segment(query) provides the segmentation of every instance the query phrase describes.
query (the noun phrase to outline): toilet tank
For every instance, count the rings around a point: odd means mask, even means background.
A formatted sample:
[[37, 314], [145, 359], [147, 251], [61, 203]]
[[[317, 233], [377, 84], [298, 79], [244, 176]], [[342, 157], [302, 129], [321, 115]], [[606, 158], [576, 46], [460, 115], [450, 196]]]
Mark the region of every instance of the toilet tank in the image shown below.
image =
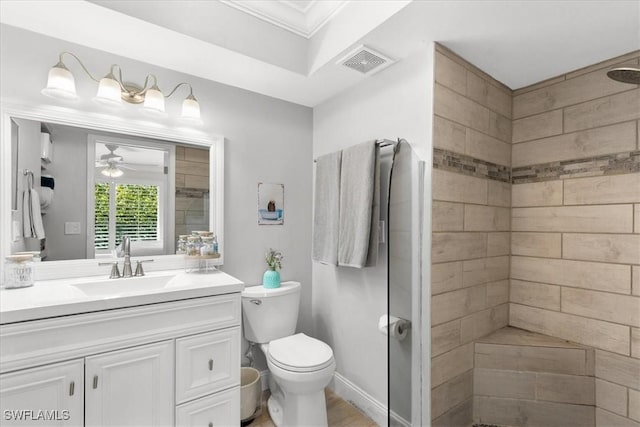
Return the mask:
[[295, 333], [298, 316], [301, 286], [299, 282], [283, 282], [280, 288], [268, 289], [261, 286], [247, 287], [241, 292], [244, 335], [247, 340], [254, 343], [267, 343], [276, 339], [292, 335]]

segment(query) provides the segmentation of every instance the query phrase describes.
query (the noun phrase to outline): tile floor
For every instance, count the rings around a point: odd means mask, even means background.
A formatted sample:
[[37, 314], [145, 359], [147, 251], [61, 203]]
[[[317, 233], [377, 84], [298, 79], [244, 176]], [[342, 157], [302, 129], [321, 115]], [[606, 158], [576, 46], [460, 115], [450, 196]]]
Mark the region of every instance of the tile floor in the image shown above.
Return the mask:
[[[353, 406], [326, 388], [325, 393], [327, 402], [328, 420], [329, 427], [379, 427], [376, 423], [366, 416]], [[275, 427], [269, 416], [266, 404], [269, 395], [269, 391], [264, 391], [262, 399], [262, 413], [252, 422], [245, 426], [250, 427]]]

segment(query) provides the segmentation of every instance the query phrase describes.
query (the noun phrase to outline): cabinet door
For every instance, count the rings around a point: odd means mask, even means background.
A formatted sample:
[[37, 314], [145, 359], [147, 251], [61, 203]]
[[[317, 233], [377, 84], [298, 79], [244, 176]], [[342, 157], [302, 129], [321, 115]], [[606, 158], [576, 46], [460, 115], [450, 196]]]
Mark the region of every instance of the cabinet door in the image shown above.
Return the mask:
[[176, 425], [179, 427], [227, 427], [240, 425], [240, 391], [239, 386], [231, 389], [212, 395], [178, 406], [176, 414]]
[[85, 412], [85, 426], [137, 426], [169, 426], [173, 424], [174, 414], [173, 392], [174, 388], [174, 351], [173, 340], [126, 349], [86, 358], [85, 393], [86, 397]]
[[19, 425], [24, 426], [33, 425], [82, 426], [84, 417], [83, 378], [85, 362], [81, 359], [72, 361], [0, 375], [0, 407], [2, 411], [0, 425], [5, 426]]
[[240, 384], [240, 342], [241, 336], [239, 326], [218, 331], [200, 334], [182, 338], [176, 340], [176, 403], [178, 404]]

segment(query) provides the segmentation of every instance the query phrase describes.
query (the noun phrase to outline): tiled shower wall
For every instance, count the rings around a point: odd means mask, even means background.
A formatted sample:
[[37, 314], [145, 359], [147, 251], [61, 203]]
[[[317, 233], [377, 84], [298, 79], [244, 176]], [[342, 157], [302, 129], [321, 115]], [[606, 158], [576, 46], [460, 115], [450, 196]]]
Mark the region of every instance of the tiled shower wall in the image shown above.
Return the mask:
[[511, 90], [442, 47], [437, 45], [435, 63], [433, 203], [432, 268], [432, 364], [431, 373], [433, 426], [468, 426], [472, 419], [473, 367], [473, 340], [507, 325], [508, 317], [509, 242], [511, 193], [509, 174], [511, 163]]
[[640, 116], [640, 90], [637, 86], [615, 82], [606, 77], [606, 70], [617, 64], [637, 67], [640, 54], [636, 52], [513, 92], [513, 170], [510, 310], [509, 325], [569, 340], [596, 348], [596, 425], [600, 427], [619, 426], [640, 427], [640, 147], [638, 143], [638, 120]]
[[[473, 381], [472, 341], [503, 326], [510, 325], [596, 347], [596, 426], [601, 427], [617, 426], [640, 427], [640, 142], [640, 89], [636, 86], [617, 83], [606, 77], [606, 70], [619, 63], [638, 67], [640, 54], [636, 52], [576, 71], [514, 92], [438, 45], [435, 64], [432, 277], [432, 413], [433, 426], [465, 426], [471, 424]], [[504, 302], [509, 296], [509, 311]]]

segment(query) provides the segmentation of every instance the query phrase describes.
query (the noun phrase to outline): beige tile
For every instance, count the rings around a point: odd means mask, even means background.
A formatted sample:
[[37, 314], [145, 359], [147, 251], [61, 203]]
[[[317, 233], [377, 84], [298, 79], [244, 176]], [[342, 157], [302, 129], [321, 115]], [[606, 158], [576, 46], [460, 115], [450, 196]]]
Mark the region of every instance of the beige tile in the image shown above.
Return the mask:
[[435, 388], [431, 392], [431, 414], [432, 418], [437, 418], [452, 408], [469, 399], [473, 394], [473, 370], [469, 370], [461, 375]]
[[509, 256], [503, 256], [501, 257], [495, 257], [478, 259], [466, 261], [463, 262], [463, 286], [466, 287], [484, 283], [496, 281], [509, 278]]
[[568, 313], [575, 314], [587, 317], [619, 323], [632, 326], [640, 327], [640, 297], [636, 297], [628, 295], [623, 295], [579, 289], [563, 287], [561, 292], [562, 304], [562, 311]]
[[507, 143], [488, 135], [476, 131], [472, 129], [467, 129], [466, 135], [465, 154], [475, 158], [505, 166], [511, 166], [511, 144]]
[[626, 416], [627, 412], [627, 390], [625, 387], [599, 379], [595, 379], [596, 393], [596, 405], [599, 407], [618, 414], [621, 415]]
[[513, 327], [505, 327], [477, 340], [478, 343], [497, 344], [519, 346], [550, 347], [589, 350], [588, 347], [565, 340]]
[[181, 146], [176, 146], [175, 149], [175, 156], [176, 160], [184, 160], [185, 147]]
[[603, 205], [599, 206], [572, 206], [558, 207], [512, 208], [512, 231], [551, 232], [579, 232], [602, 233], [631, 233], [633, 225], [632, 205]]
[[473, 399], [469, 398], [462, 403], [454, 407], [441, 416], [435, 419], [430, 423], [431, 427], [448, 427], [457, 426], [464, 427], [472, 425], [473, 409]]
[[632, 266], [632, 294], [638, 296], [640, 296], [640, 266]]
[[569, 132], [633, 120], [640, 119], [640, 109], [637, 107], [640, 103], [640, 89], [633, 90], [602, 98], [569, 107], [564, 110], [564, 131]]
[[511, 279], [510, 296], [510, 301], [514, 303], [522, 304], [556, 311], [560, 311], [560, 286], [542, 284]]
[[597, 70], [601, 70], [607, 68], [613, 68], [613, 67], [624, 63], [627, 64], [637, 64], [638, 58], [640, 52], [637, 50], [632, 52], [613, 58], [588, 66], [572, 72], [567, 74], [566, 77], [567, 79], [579, 76], [583, 74]]
[[533, 141], [514, 144], [512, 148], [512, 167], [516, 167], [568, 160], [587, 158], [608, 154], [634, 150], [635, 142], [635, 122], [627, 122], [604, 127], [600, 127], [541, 139]]
[[500, 369], [506, 370], [538, 372], [557, 373], [575, 375], [586, 375], [585, 349], [549, 347], [538, 347], [522, 345], [510, 345], [475, 343], [475, 368]]
[[577, 179], [566, 180], [564, 186], [564, 201], [565, 205], [586, 204], [627, 203], [640, 202], [640, 173], [634, 173], [632, 174], [603, 176]]
[[175, 184], [176, 188], [184, 188], [185, 186], [185, 175], [183, 174], [175, 174]]
[[536, 373], [532, 372], [522, 372], [506, 370], [476, 368], [474, 371], [473, 383], [474, 391], [474, 395], [504, 397], [515, 399], [529, 399], [534, 400], [536, 397]]
[[441, 294], [432, 297], [432, 310], [431, 317], [432, 325], [438, 325], [467, 315], [485, 309], [486, 305], [486, 284]]
[[514, 97], [513, 106], [513, 118], [519, 118], [580, 103], [605, 96], [629, 90], [629, 85], [613, 81], [607, 77], [606, 73], [596, 71], [571, 79], [566, 80], [549, 86]]
[[468, 343], [453, 350], [433, 358], [431, 362], [431, 386], [434, 388], [468, 371], [473, 368], [473, 343]]
[[640, 423], [634, 421], [628, 418], [622, 417], [607, 411], [600, 408], [596, 408], [596, 426], [601, 427], [640, 427]]
[[479, 258], [486, 254], [486, 247], [487, 235], [484, 233], [433, 233], [432, 240], [432, 262], [436, 263], [459, 260]]
[[462, 288], [462, 262], [458, 261], [459, 262], [454, 262], [437, 264], [433, 264], [431, 268], [431, 289], [432, 295], [450, 291], [457, 289]]
[[434, 201], [432, 205], [432, 231], [463, 231], [464, 204], [446, 202]]
[[446, 56], [439, 52], [435, 52], [435, 81], [463, 95], [466, 94], [466, 70], [464, 67], [453, 61]]
[[204, 163], [208, 165], [209, 161], [209, 149], [202, 149], [189, 147], [185, 147], [184, 154], [186, 161], [190, 161], [195, 162]]
[[508, 118], [511, 118], [511, 106], [512, 100], [510, 94], [498, 88], [479, 76], [471, 72], [467, 72], [467, 96], [477, 102], [493, 111], [498, 113]]
[[433, 169], [433, 200], [482, 204], [487, 204], [487, 180], [441, 170]]
[[492, 136], [499, 139], [504, 142], [511, 144], [512, 134], [511, 120], [500, 114], [490, 111], [489, 118], [489, 129], [488, 133]]
[[208, 177], [209, 175], [209, 167], [208, 163], [206, 163], [195, 161], [180, 160], [176, 160], [176, 173], [185, 174], [196, 175]]
[[451, 350], [461, 344], [460, 320], [458, 319], [445, 323], [431, 328], [431, 356], [434, 357]]
[[640, 359], [640, 329], [638, 328], [632, 328], [631, 331], [631, 356]]
[[534, 183], [516, 184], [512, 185], [512, 207], [518, 207], [541, 206], [558, 206], [563, 204], [563, 181], [559, 180]]
[[515, 232], [511, 234], [511, 251], [512, 255], [532, 256], [539, 257], [560, 258], [562, 245], [561, 237], [561, 233], [542, 233], [520, 232]]
[[176, 211], [175, 214], [175, 224], [185, 224], [185, 212], [183, 211]]
[[504, 182], [492, 180], [488, 180], [488, 195], [487, 204], [491, 206], [511, 207], [511, 199], [512, 185]]
[[633, 389], [629, 389], [629, 417], [637, 421], [640, 421], [640, 391], [638, 391]]
[[509, 231], [510, 225], [510, 209], [506, 208], [489, 206], [469, 205], [465, 205], [464, 214], [464, 231]]
[[562, 122], [563, 118], [562, 109], [556, 110], [536, 115], [513, 121], [513, 128], [512, 142], [516, 143], [543, 138], [556, 135], [562, 134]]
[[530, 427], [594, 427], [594, 406], [526, 400], [480, 396], [474, 396], [474, 422], [489, 424]]
[[434, 147], [463, 154], [465, 153], [466, 128], [463, 126], [453, 122], [437, 116], [434, 116]]
[[563, 252], [563, 258], [571, 259], [597, 261], [617, 263], [636, 264], [640, 264], [640, 235], [618, 234], [563, 234], [563, 240], [562, 244]]
[[534, 282], [569, 286], [581, 288], [626, 294], [630, 294], [630, 266], [612, 264], [565, 260], [512, 256], [511, 261], [511, 278]]
[[508, 304], [503, 304], [466, 316], [461, 321], [461, 327], [460, 338], [463, 343], [470, 342], [491, 333], [496, 330], [505, 327], [508, 322]]
[[209, 176], [188, 175], [188, 173], [185, 177], [184, 187], [188, 188], [205, 189], [209, 189]]
[[488, 233], [487, 250], [487, 256], [491, 257], [496, 256], [509, 255], [510, 251], [510, 232], [494, 232], [492, 233]]
[[436, 115], [443, 117], [478, 131], [489, 134], [489, 127], [490, 111], [481, 105], [437, 83], [435, 84], [434, 105], [434, 111]]
[[635, 204], [634, 207], [634, 232], [636, 233], [640, 233], [640, 204]]
[[534, 84], [521, 88], [517, 89], [513, 91], [514, 98], [514, 102], [516, 101], [515, 96], [517, 96], [529, 92], [539, 89], [543, 87], [549, 86], [562, 81], [566, 80], [565, 74], [557, 77], [550, 78]]
[[544, 373], [538, 373], [536, 380], [536, 396], [538, 400], [585, 405], [595, 405], [595, 381], [594, 377], [584, 376]]
[[487, 284], [487, 298], [486, 303], [488, 307], [490, 307], [502, 304], [509, 302], [509, 280], [500, 280], [502, 281], [492, 282]]
[[[569, 314], [540, 309], [517, 304], [510, 304], [510, 325], [532, 331], [565, 339], [589, 346], [622, 354], [629, 354], [630, 338], [629, 327]], [[596, 360], [596, 370], [599, 364]], [[601, 378], [606, 379], [608, 378], [599, 376]]]

